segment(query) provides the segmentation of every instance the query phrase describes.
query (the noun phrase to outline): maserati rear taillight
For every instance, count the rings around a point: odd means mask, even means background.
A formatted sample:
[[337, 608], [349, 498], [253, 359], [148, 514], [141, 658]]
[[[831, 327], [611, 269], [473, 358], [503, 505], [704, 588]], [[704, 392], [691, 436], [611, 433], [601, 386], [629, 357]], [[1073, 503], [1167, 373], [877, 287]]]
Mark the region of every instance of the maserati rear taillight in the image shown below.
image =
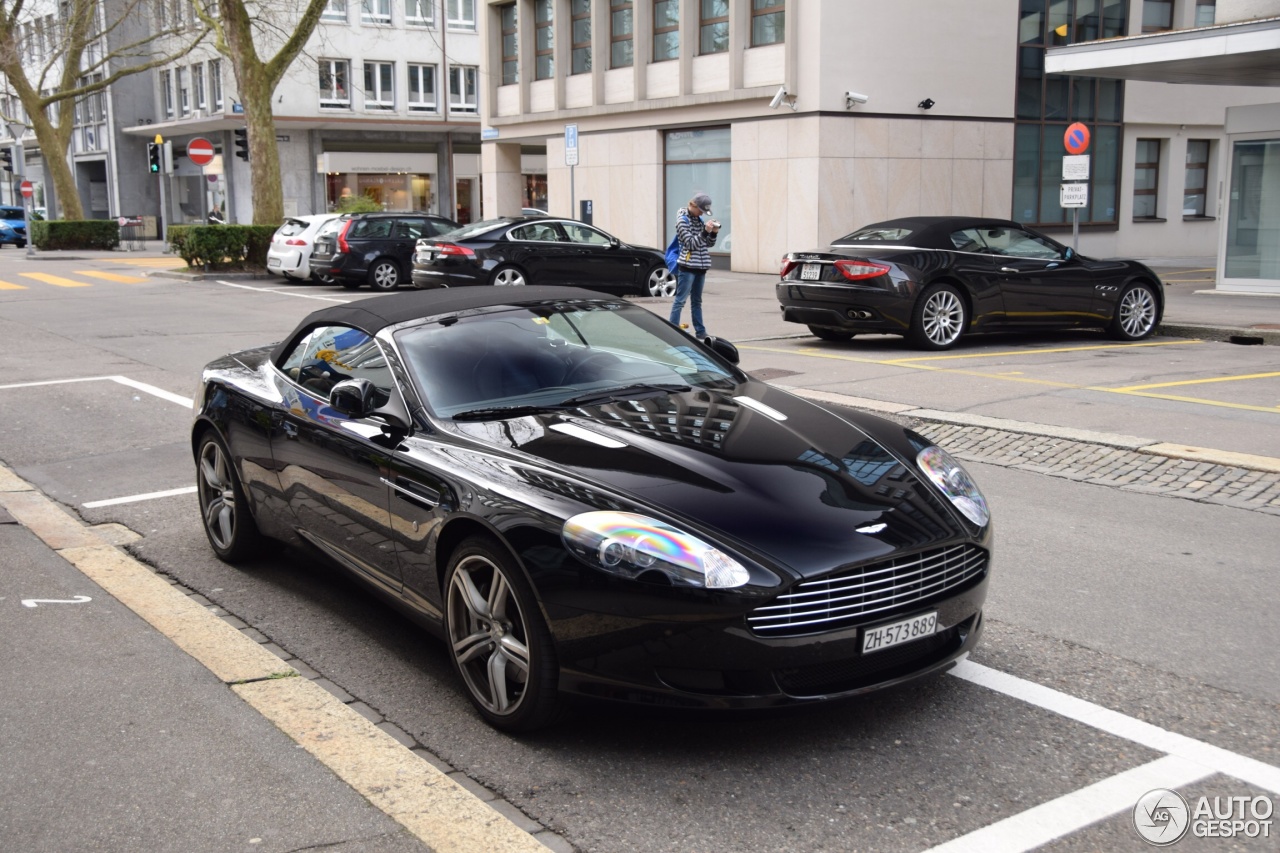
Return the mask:
[[863, 260], [837, 260], [834, 265], [846, 280], [854, 281], [874, 278], [889, 272], [890, 267], [884, 264]]

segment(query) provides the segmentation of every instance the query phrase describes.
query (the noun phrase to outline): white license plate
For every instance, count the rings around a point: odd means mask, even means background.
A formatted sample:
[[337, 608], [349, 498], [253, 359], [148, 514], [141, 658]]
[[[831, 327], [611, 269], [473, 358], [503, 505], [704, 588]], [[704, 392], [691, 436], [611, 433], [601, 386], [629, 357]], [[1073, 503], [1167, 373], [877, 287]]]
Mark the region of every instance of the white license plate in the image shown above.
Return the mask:
[[821, 265], [814, 263], [807, 263], [802, 265], [800, 280], [809, 280], [813, 281], [820, 280], [821, 276]]
[[864, 634], [862, 653], [866, 654], [932, 635], [937, 631], [937, 612], [932, 612], [887, 625], [867, 629]]
[[267, 265], [268, 270], [274, 271], [280, 269], [282, 265], [282, 260], [277, 258], [269, 258]]

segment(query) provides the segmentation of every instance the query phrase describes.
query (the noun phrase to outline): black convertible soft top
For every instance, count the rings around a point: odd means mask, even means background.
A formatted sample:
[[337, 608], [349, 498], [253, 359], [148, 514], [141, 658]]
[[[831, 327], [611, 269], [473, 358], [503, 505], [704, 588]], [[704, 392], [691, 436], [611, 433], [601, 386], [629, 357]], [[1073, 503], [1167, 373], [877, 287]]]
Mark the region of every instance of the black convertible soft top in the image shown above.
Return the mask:
[[359, 329], [372, 336], [384, 328], [407, 321], [487, 307], [601, 299], [617, 301], [616, 297], [577, 287], [531, 286], [516, 288], [484, 287], [447, 288], [397, 293], [324, 308], [311, 313], [272, 351], [272, 360], [278, 363], [284, 352], [301, 331], [323, 325], [341, 325]]
[[878, 238], [871, 241], [878, 245], [900, 245], [949, 250], [956, 248], [949, 238], [952, 233], [966, 228], [989, 229], [1022, 228], [1014, 221], [991, 218], [966, 216], [914, 216], [870, 224], [834, 241], [832, 245], [846, 245], [863, 241], [849, 241], [848, 238], [861, 231], [876, 229], [901, 229], [910, 232], [900, 239], [888, 239]]

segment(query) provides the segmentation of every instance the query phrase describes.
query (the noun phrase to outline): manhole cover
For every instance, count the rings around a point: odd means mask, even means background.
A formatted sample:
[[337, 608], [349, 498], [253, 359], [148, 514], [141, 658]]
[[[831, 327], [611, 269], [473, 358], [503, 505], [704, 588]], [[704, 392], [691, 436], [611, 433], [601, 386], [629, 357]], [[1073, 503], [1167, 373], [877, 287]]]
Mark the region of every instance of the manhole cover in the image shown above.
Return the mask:
[[800, 371], [795, 371], [776, 368], [764, 368], [756, 370], [750, 371], [751, 375], [757, 379], [766, 381], [796, 375], [800, 375]]

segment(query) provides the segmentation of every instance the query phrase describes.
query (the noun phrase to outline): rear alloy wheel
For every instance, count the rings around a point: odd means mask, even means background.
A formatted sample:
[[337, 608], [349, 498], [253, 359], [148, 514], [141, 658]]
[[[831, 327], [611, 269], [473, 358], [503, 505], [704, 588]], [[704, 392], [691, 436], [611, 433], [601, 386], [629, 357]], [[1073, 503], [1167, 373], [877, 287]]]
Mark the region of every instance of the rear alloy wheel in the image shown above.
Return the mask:
[[529, 731], [547, 725], [559, 714], [560, 700], [557, 690], [558, 669], [551, 638], [530, 588], [509, 554], [498, 543], [482, 535], [466, 539], [451, 557], [446, 579], [445, 617], [450, 655], [475, 707], [492, 726], [508, 731]]
[[1122, 293], [1109, 331], [1114, 338], [1131, 341], [1143, 339], [1151, 335], [1156, 329], [1157, 303], [1155, 294], [1150, 286], [1144, 283], [1136, 283], [1128, 286]]
[[675, 295], [678, 280], [664, 264], [653, 268], [647, 277], [646, 284], [646, 291], [649, 296], [657, 297], [670, 298]]
[[809, 325], [808, 328], [812, 335], [822, 340], [834, 342], [843, 342], [848, 341], [855, 337], [856, 333], [843, 331], [831, 328]]
[[200, 440], [197, 458], [197, 489], [204, 530], [216, 555], [225, 562], [234, 563], [243, 560], [262, 546], [263, 539], [251, 514], [238, 476], [226, 447], [214, 431], [208, 431]]
[[368, 277], [368, 282], [371, 288], [375, 290], [388, 291], [396, 289], [399, 285], [401, 277], [399, 266], [392, 260], [384, 258], [376, 261], [369, 270]]
[[947, 349], [958, 341], [967, 326], [967, 310], [959, 291], [950, 284], [938, 284], [924, 291], [918, 299], [914, 308], [909, 337], [914, 344], [924, 349], [935, 350]]
[[493, 275], [492, 284], [496, 286], [525, 286], [527, 283], [524, 273], [518, 268], [513, 266], [504, 266], [497, 269]]

